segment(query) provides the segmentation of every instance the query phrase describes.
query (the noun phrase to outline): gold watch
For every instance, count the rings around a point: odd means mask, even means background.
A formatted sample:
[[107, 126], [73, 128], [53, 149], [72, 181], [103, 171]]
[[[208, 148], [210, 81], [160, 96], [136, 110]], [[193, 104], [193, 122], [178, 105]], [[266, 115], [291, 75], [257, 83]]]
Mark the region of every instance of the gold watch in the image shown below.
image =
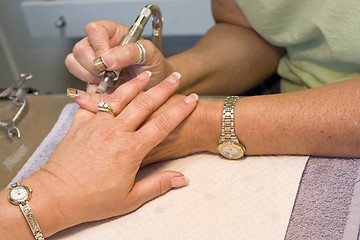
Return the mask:
[[12, 204], [17, 205], [18, 205], [28, 223], [31, 230], [36, 240], [45, 240], [44, 236], [32, 211], [28, 202], [30, 200], [32, 191], [31, 189], [23, 185], [21, 185], [17, 182], [10, 185], [10, 191], [8, 195], [8, 199]]
[[235, 104], [239, 97], [237, 96], [230, 96], [225, 99], [223, 110], [222, 121], [222, 133], [219, 140], [218, 150], [223, 156], [229, 159], [234, 159], [232, 160], [238, 159], [244, 156], [245, 152], [245, 147], [238, 139], [235, 134], [234, 121], [234, 110]]

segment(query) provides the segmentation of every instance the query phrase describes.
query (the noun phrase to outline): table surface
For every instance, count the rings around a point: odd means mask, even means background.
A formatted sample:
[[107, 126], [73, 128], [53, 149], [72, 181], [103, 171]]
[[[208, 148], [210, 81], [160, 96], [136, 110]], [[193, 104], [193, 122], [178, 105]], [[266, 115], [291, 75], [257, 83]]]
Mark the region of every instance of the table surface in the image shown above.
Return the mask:
[[[0, 128], [0, 157], [1, 161], [0, 168], [0, 190], [6, 187], [23, 165], [36, 149], [38, 146], [51, 130], [58, 118], [64, 106], [68, 103], [74, 102], [72, 99], [65, 96], [49, 95], [43, 96], [27, 95], [29, 106], [27, 111], [23, 117], [16, 125], [19, 129], [21, 134], [20, 138], [15, 137], [12, 141], [8, 138], [5, 128]], [[2, 111], [1, 115], [3, 119], [4, 114]]]

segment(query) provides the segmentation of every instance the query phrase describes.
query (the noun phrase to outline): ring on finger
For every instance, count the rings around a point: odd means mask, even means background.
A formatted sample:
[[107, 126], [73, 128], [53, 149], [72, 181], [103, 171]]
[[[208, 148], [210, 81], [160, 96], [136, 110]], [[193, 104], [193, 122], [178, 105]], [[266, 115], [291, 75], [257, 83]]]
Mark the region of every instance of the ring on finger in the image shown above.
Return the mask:
[[106, 103], [104, 101], [100, 101], [98, 104], [97, 110], [98, 109], [100, 111], [106, 112], [110, 114], [115, 117], [117, 117], [118, 114]]
[[102, 57], [101, 56], [98, 58], [93, 60], [95, 67], [99, 75], [103, 75], [104, 74], [107, 67], [104, 62]]
[[135, 44], [138, 48], [140, 53], [140, 57], [138, 61], [137, 60], [136, 64], [142, 64], [146, 61], [147, 53], [146, 49], [142, 43], [138, 42], [135, 43]]

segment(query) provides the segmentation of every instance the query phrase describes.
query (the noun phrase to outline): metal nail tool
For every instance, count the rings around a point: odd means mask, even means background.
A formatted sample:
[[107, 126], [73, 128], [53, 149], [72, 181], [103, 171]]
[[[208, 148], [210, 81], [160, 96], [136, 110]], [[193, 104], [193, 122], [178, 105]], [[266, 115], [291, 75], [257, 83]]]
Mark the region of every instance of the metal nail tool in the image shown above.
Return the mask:
[[25, 96], [27, 92], [21, 87], [25, 82], [33, 77], [31, 74], [21, 74], [17, 81], [16, 81], [0, 94], [0, 101], [11, 101], [15, 106], [20, 108], [12, 118], [0, 121], [0, 127], [4, 127], [10, 140], [12, 140], [14, 136], [20, 137], [20, 131], [15, 125], [20, 119], [26, 111], [28, 106], [28, 102]]
[[[155, 46], [162, 52], [162, 30], [163, 20], [162, 15], [160, 9], [157, 5], [153, 4], [149, 4], [142, 9], [140, 14], [130, 28], [128, 33], [122, 40], [121, 45], [129, 43], [133, 43], [137, 41], [141, 35], [150, 17], [153, 16], [152, 29], [152, 40]], [[99, 85], [96, 91], [98, 93], [104, 93], [109, 86], [113, 85], [114, 81], [118, 80], [121, 70], [114, 71], [104, 71], [103, 80]]]

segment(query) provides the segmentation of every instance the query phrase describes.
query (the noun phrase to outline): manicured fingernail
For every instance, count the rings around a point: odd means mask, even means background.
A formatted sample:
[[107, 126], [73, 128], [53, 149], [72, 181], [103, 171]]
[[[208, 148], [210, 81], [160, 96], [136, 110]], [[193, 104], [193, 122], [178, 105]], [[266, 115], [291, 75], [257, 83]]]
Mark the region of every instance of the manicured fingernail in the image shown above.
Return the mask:
[[78, 98], [79, 96], [79, 90], [77, 89], [71, 88], [67, 88], [67, 96], [71, 98]]
[[184, 101], [189, 104], [192, 103], [196, 102], [198, 99], [199, 98], [197, 94], [193, 93], [189, 95], [185, 98], [185, 99]]
[[181, 78], [181, 74], [178, 72], [173, 72], [166, 80], [171, 83], [175, 83], [176, 82]]
[[187, 177], [183, 176], [179, 177], [175, 177], [172, 179], [171, 180], [171, 184], [172, 188], [177, 188], [187, 186], [189, 183], [189, 179]]
[[148, 71], [146, 71], [141, 73], [136, 77], [141, 80], [146, 80], [152, 76], [152, 72]]
[[73, 98], [84, 100], [87, 100], [89, 97], [90, 96], [89, 93], [78, 89], [71, 88], [67, 88], [67, 96]]
[[104, 53], [102, 56], [102, 60], [104, 64], [107, 68], [109, 68], [115, 63], [114, 56], [113, 58], [112, 54], [108, 53]]

